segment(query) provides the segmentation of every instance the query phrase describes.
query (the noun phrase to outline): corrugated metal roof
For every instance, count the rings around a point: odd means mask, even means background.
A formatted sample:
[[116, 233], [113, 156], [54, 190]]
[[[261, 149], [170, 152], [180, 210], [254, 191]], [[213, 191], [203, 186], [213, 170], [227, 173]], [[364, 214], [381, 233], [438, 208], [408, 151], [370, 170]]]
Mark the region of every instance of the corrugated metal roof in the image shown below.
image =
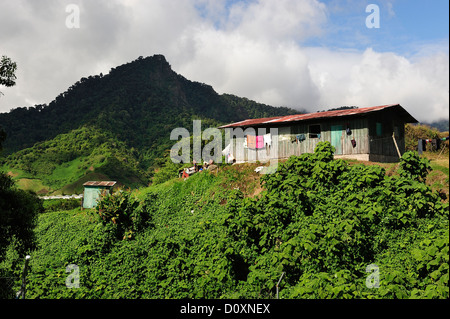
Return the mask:
[[89, 181], [82, 185], [85, 186], [97, 186], [106, 187], [110, 187], [114, 186], [117, 182], [113, 181]]
[[353, 109], [338, 110], [303, 114], [283, 116], [267, 118], [254, 119], [250, 119], [226, 125], [219, 127], [220, 128], [243, 127], [247, 127], [256, 125], [280, 123], [285, 123], [316, 119], [337, 117], [344, 116], [350, 116], [368, 113], [371, 112], [380, 111], [387, 108], [396, 107], [400, 108], [407, 115], [408, 119], [411, 123], [415, 123], [418, 121], [412, 117], [405, 109], [398, 104], [392, 104], [390, 105], [386, 105]]

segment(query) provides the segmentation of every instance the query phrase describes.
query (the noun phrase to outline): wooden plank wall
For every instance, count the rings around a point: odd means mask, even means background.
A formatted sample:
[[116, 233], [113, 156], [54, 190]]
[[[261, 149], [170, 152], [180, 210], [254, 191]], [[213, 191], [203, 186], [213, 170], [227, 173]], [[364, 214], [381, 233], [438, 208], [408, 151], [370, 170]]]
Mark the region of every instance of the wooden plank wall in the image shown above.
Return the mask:
[[[298, 156], [304, 153], [313, 153], [318, 143], [322, 141], [327, 141], [331, 142], [331, 126], [336, 125], [342, 125], [341, 143], [342, 147], [342, 155], [373, 154], [388, 156], [398, 156], [392, 137], [393, 130], [396, 129], [396, 140], [402, 155], [405, 148], [404, 135], [404, 122], [397, 118], [386, 116], [386, 114], [374, 114], [374, 115], [355, 118], [330, 119], [319, 121], [313, 121], [287, 126], [278, 127], [278, 153], [274, 149], [275, 145], [259, 150], [242, 149], [244, 138], [237, 138], [233, 154], [237, 154], [236, 158], [238, 162], [246, 161], [254, 161], [258, 160], [264, 162], [272, 158], [287, 158], [293, 155]], [[311, 138], [309, 135], [309, 125], [321, 125], [321, 134], [320, 138]], [[376, 136], [376, 122], [382, 123], [383, 127], [383, 136]], [[291, 138], [299, 134], [304, 134], [307, 139], [301, 142], [297, 141], [292, 141]], [[351, 130], [351, 135], [346, 134], [347, 124]], [[353, 147], [351, 140], [354, 138], [356, 142], [356, 147]], [[265, 130], [269, 133], [269, 127]], [[239, 148], [241, 148], [241, 152], [239, 155]]]
[[[395, 137], [400, 151], [402, 155], [405, 151], [404, 130], [404, 122], [400, 119], [393, 116], [388, 116], [380, 114], [376, 114], [371, 117], [371, 121], [369, 123], [369, 133], [370, 149], [370, 153], [373, 154], [398, 157], [397, 149], [396, 148], [392, 136], [395, 132]], [[376, 123], [381, 123], [382, 127], [382, 135], [380, 136], [377, 135], [376, 127]]]

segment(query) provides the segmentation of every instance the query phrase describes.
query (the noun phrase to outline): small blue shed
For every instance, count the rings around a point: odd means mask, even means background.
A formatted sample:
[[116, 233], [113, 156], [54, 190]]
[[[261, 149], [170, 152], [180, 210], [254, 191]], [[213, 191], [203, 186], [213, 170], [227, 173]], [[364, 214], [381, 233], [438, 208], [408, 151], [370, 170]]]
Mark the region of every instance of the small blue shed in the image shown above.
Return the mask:
[[83, 208], [89, 209], [94, 208], [97, 204], [97, 202], [101, 195], [112, 193], [114, 186], [117, 183], [114, 181], [91, 181], [84, 184]]

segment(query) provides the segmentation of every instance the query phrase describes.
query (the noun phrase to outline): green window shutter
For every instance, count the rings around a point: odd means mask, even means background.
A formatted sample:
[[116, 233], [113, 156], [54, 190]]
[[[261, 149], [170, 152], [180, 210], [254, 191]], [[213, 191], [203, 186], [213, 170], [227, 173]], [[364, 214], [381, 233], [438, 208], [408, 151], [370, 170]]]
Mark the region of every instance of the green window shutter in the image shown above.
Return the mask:
[[383, 134], [383, 130], [382, 123], [378, 122], [376, 124], [376, 135], [378, 136], [382, 136]]

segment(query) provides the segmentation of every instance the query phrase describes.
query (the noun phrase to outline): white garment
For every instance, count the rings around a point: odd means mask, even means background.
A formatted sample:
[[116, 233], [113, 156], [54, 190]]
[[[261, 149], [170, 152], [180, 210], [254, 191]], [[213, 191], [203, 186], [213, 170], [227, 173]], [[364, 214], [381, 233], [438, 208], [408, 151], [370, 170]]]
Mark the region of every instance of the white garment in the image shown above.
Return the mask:
[[223, 155], [227, 156], [230, 152], [231, 144], [228, 144], [228, 145], [222, 152]]
[[264, 145], [266, 145], [271, 146], [271, 142], [272, 142], [271, 138], [271, 134], [269, 133], [267, 134], [266, 134], [263, 136], [264, 140]]

